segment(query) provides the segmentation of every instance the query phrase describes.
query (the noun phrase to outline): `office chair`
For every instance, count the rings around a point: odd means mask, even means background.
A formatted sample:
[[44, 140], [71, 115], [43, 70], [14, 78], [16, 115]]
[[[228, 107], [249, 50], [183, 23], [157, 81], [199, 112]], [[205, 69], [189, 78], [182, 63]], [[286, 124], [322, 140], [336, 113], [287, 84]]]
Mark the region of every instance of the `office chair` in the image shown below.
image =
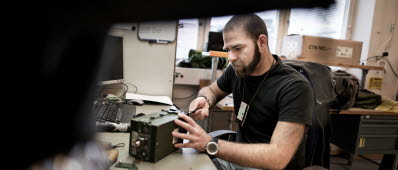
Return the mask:
[[295, 69], [303, 75], [310, 83], [313, 89], [315, 97], [314, 98], [314, 107], [312, 115], [312, 125], [308, 128], [307, 135], [306, 143], [305, 164], [306, 167], [315, 166], [320, 166], [329, 169], [330, 167], [330, 140], [331, 132], [329, 108], [330, 102], [334, 100], [336, 95], [334, 90], [335, 86], [332, 73], [330, 67], [325, 65], [313, 62], [307, 61], [285, 60], [283, 62], [288, 65]]

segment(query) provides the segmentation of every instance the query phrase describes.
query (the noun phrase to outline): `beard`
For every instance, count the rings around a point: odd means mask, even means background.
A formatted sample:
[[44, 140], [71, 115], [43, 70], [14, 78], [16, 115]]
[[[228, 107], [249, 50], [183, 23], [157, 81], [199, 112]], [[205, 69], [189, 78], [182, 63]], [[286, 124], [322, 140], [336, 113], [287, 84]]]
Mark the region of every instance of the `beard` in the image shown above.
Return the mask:
[[[261, 58], [261, 54], [257, 45], [255, 45], [254, 53], [253, 58], [253, 59], [247, 66], [242, 63], [241, 63], [238, 61], [237, 60], [234, 64], [233, 62], [232, 65], [234, 68], [235, 74], [240, 78], [245, 78], [249, 76], [250, 76], [250, 74], [254, 72], [256, 68], [259, 63]], [[241, 70], [237, 69], [235, 66], [237, 62], [238, 62], [241, 67], [242, 67]]]

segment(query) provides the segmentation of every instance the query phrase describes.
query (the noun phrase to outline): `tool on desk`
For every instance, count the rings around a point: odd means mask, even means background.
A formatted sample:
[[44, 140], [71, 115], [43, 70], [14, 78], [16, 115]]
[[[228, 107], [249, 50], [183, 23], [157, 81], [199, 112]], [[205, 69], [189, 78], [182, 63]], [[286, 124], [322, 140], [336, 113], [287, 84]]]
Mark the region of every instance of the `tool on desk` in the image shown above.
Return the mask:
[[134, 164], [124, 163], [120, 161], [115, 165], [115, 167], [120, 168], [125, 168], [131, 170], [138, 170], [138, 169]]

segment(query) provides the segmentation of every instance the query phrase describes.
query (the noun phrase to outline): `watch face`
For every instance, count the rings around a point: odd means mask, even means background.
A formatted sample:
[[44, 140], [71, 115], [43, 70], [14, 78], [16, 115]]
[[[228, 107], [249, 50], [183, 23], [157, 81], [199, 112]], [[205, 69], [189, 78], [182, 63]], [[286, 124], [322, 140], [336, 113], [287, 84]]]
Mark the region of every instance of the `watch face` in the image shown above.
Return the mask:
[[207, 153], [211, 155], [215, 155], [218, 151], [218, 144], [214, 142], [209, 142], [207, 145], [206, 149]]

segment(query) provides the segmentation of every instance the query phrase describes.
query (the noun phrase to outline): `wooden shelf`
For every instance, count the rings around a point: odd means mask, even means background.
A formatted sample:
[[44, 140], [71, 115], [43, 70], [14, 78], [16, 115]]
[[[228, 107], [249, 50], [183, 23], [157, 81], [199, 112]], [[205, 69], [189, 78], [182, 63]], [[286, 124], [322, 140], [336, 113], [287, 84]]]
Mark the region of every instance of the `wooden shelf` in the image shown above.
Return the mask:
[[[316, 62], [324, 65], [333, 66], [341, 67], [354, 68], [362, 69], [367, 70], [384, 70], [384, 67], [376, 66], [360, 65], [350, 64], [336, 63], [328, 62], [324, 62], [314, 61], [306, 59], [298, 59], [296, 60], [307, 61]], [[228, 57], [228, 53], [227, 52], [219, 51], [209, 51], [209, 52], [205, 54], [215, 57]]]
[[[349, 64], [337, 63], [326, 62], [312, 61], [312, 62], [320, 63], [321, 64], [331, 66], [344, 67], [353, 68], [357, 68], [367, 70], [384, 70], [384, 67], [376, 66], [360, 65]], [[296, 60], [307, 61], [311, 61], [311, 60], [302, 59], [298, 59]]]

